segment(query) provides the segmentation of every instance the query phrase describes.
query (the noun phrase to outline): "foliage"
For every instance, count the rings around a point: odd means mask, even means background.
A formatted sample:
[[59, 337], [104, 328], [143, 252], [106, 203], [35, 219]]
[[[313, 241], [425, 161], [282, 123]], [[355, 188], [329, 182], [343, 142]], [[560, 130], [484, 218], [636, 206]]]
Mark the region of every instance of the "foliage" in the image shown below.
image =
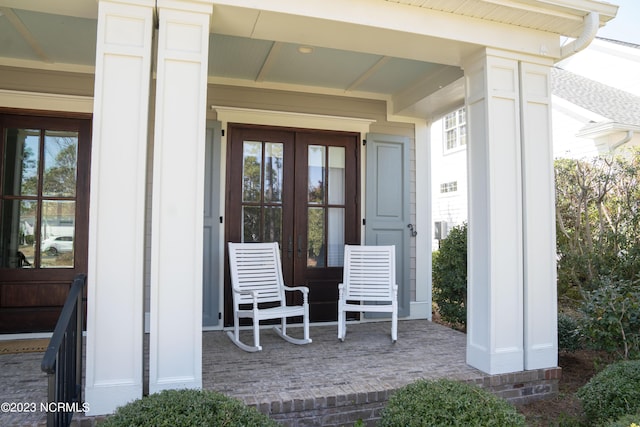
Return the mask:
[[587, 161], [560, 159], [555, 161], [556, 187], [556, 217], [558, 268], [558, 289], [560, 297], [570, 302], [580, 301], [584, 292], [597, 289], [603, 276], [632, 280], [640, 273], [640, 249], [638, 236], [640, 231], [640, 152], [636, 150], [624, 157], [605, 155]]
[[383, 412], [379, 423], [379, 427], [415, 426], [525, 426], [525, 418], [508, 402], [475, 385], [444, 379], [432, 381], [420, 380], [404, 387], [393, 394]]
[[559, 351], [568, 352], [574, 352], [583, 348], [583, 340], [579, 320], [573, 316], [562, 312], [560, 312], [557, 319], [558, 335], [558, 347]]
[[622, 361], [610, 365], [596, 375], [575, 394], [581, 401], [586, 417], [594, 424], [601, 425], [611, 420], [615, 420], [626, 414], [633, 414], [640, 411], [640, 360], [633, 361]]
[[625, 415], [613, 422], [606, 424], [606, 427], [640, 427], [640, 412], [630, 415]]
[[618, 356], [624, 359], [640, 357], [640, 290], [637, 282], [626, 280], [613, 280], [605, 278], [599, 288], [593, 291], [585, 293], [585, 297], [581, 309], [584, 315], [581, 328], [583, 333], [594, 348], [600, 350], [617, 353]]
[[240, 426], [248, 427], [279, 426], [276, 422], [253, 408], [246, 406], [239, 400], [231, 398], [219, 393], [203, 390], [167, 390], [137, 400], [117, 409], [116, 413], [99, 425], [103, 427], [140, 427], [144, 426], [155, 427], [227, 426], [231, 427]]
[[466, 326], [467, 273], [467, 223], [460, 226], [453, 227], [446, 238], [442, 240], [438, 255], [433, 257], [433, 299], [437, 303], [442, 319], [455, 325]]

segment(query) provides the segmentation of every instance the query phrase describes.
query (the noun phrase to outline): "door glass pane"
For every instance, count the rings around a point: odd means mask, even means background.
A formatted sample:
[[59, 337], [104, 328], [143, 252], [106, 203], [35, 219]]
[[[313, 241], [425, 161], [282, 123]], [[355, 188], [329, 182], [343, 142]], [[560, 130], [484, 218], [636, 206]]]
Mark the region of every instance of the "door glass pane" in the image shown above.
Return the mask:
[[278, 202], [282, 201], [283, 175], [283, 170], [284, 162], [283, 155], [283, 143], [265, 143], [265, 184], [264, 182], [265, 191], [264, 198], [265, 202]]
[[278, 206], [271, 207], [264, 207], [265, 216], [264, 235], [262, 241], [265, 242], [279, 242], [282, 248], [281, 234], [282, 236], [282, 208]]
[[345, 196], [345, 147], [329, 147], [329, 160], [328, 183], [328, 204], [344, 204]]
[[35, 264], [34, 258], [35, 226], [34, 227], [37, 215], [37, 202], [26, 200], [4, 200], [0, 206], [0, 257], [0, 268], [33, 268]]
[[41, 267], [74, 267], [74, 262], [75, 210], [75, 201], [43, 201], [42, 206], [41, 231]]
[[3, 177], [3, 194], [15, 196], [33, 196], [37, 195], [38, 182], [38, 172], [39, 151], [40, 131], [31, 129], [18, 129], [10, 128], [6, 130], [6, 138], [4, 142]]
[[344, 235], [344, 221], [345, 212], [344, 208], [328, 208], [328, 223], [327, 244], [328, 248], [327, 259], [327, 263], [329, 267], [342, 267], [344, 258], [344, 246], [345, 242]]
[[309, 203], [323, 203], [325, 190], [324, 186], [325, 168], [325, 153], [326, 147], [310, 145], [308, 148], [308, 199]]
[[77, 156], [78, 136], [78, 132], [50, 131], [45, 131], [44, 148], [44, 159], [43, 192], [43, 196], [70, 197], [75, 197], [76, 184]]
[[253, 206], [245, 206], [242, 208], [243, 214], [242, 229], [243, 242], [249, 243], [254, 242], [260, 242], [260, 214], [261, 208]]
[[308, 207], [308, 228], [307, 251], [307, 267], [325, 267], [325, 254], [324, 239], [325, 227], [324, 225], [325, 217], [324, 213], [326, 209], [319, 207]]
[[243, 188], [243, 201], [248, 202], [255, 202], [260, 201], [261, 193], [262, 159], [262, 142], [244, 141], [243, 146], [243, 180], [242, 184]]

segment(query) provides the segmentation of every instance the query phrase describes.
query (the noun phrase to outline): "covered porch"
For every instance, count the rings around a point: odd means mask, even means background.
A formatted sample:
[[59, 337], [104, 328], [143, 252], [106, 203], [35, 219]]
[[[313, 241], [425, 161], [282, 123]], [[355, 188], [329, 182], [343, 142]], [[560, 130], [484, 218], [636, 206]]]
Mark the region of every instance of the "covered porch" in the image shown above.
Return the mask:
[[[399, 321], [398, 342], [392, 345], [389, 335], [390, 325], [388, 321], [350, 324], [345, 342], [337, 341], [335, 325], [311, 326], [313, 344], [297, 347], [284, 341], [270, 330], [262, 330], [263, 352], [246, 353], [231, 343], [222, 331], [203, 332], [202, 360], [203, 388], [217, 391], [239, 398], [286, 425], [349, 425], [359, 419], [374, 420], [393, 391], [420, 378], [448, 378], [477, 383], [518, 404], [542, 398], [557, 391], [560, 368], [542, 369], [490, 376], [466, 364], [466, 338], [465, 334], [426, 320]], [[5, 387], [0, 393], [2, 402], [46, 402], [46, 376], [40, 371], [41, 353], [0, 355], [0, 376]], [[1, 425], [36, 425], [44, 423], [47, 414], [37, 411], [28, 413], [2, 413]], [[77, 414], [73, 418], [82, 425], [92, 425], [96, 419]], [[293, 328], [292, 333], [300, 332]]]

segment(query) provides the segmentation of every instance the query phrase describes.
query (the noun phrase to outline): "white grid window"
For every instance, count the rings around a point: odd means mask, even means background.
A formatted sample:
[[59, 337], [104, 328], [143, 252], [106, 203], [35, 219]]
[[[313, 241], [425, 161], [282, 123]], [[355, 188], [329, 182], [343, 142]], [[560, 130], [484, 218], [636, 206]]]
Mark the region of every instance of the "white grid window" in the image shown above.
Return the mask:
[[445, 152], [458, 149], [466, 145], [466, 118], [465, 109], [463, 108], [446, 115], [444, 121], [445, 147]]

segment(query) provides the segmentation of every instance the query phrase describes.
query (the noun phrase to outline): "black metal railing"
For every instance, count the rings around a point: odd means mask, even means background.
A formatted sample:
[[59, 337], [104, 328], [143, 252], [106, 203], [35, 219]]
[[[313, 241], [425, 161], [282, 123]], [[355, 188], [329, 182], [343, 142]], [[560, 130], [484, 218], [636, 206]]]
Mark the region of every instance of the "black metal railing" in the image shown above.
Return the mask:
[[48, 374], [47, 427], [69, 426], [74, 413], [82, 408], [82, 340], [84, 313], [83, 296], [86, 283], [86, 275], [80, 273], [75, 278], [42, 361], [41, 369]]

